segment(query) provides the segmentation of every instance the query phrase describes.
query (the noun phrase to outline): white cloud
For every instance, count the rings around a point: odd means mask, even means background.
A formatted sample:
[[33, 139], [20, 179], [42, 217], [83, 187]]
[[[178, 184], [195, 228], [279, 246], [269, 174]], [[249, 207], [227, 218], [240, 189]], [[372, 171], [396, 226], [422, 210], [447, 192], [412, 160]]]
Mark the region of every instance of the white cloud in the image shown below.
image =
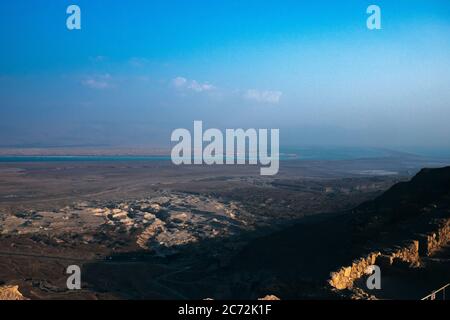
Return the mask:
[[186, 78], [180, 77], [176, 77], [176, 78], [172, 80], [172, 84], [177, 88], [182, 88], [186, 86], [187, 80]]
[[111, 82], [112, 78], [110, 74], [105, 74], [101, 75], [98, 75], [86, 77], [86, 78], [82, 80], [81, 84], [92, 89], [99, 89], [99, 90], [111, 88], [112, 86]]
[[216, 88], [212, 85], [208, 83], [201, 83], [195, 80], [190, 80], [183, 77], [177, 77], [172, 80], [172, 85], [178, 89], [186, 89], [191, 90], [197, 92], [201, 92], [210, 91]]
[[262, 91], [254, 89], [250, 89], [245, 92], [244, 96], [246, 99], [255, 101], [259, 102], [276, 104], [279, 103], [282, 93], [281, 91]]
[[214, 86], [210, 84], [206, 83], [200, 83], [194, 80], [192, 80], [188, 86], [188, 88], [193, 90], [197, 92], [209, 91], [214, 89]]

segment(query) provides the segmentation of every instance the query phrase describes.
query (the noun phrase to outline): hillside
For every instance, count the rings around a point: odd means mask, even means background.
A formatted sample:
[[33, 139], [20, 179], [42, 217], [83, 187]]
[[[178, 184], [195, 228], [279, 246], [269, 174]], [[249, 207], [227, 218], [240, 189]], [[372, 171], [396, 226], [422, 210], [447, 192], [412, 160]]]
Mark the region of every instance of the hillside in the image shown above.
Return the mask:
[[[409, 182], [398, 183], [376, 199], [367, 202], [348, 212], [319, 217], [313, 217], [291, 227], [252, 242], [235, 258], [232, 264], [233, 273], [241, 273], [241, 277], [251, 284], [248, 294], [255, 296], [267, 293], [274, 294], [282, 298], [318, 298], [326, 296], [333, 298], [325, 284], [331, 272], [339, 269], [340, 266], [352, 265], [353, 260], [376, 250], [381, 251], [386, 255], [393, 254], [393, 248], [399, 249], [410, 240], [423, 237], [428, 244], [426, 234], [433, 231], [450, 217], [450, 167], [436, 169], [423, 169]], [[440, 279], [435, 279], [438, 284]]]

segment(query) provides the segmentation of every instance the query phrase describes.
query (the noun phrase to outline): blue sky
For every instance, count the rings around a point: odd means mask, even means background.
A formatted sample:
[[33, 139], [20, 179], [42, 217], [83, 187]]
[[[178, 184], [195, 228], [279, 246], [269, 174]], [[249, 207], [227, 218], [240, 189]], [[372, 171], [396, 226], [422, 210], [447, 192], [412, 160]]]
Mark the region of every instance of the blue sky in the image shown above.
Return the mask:
[[[345, 1], [107, 1], [18, 0], [0, 2], [0, 109], [0, 146], [91, 145], [127, 146], [132, 145], [167, 146], [172, 129], [192, 126], [192, 120], [203, 120], [206, 127], [233, 128], [237, 127], [280, 128], [281, 143], [287, 145], [331, 145], [376, 146], [395, 148], [415, 146], [450, 147], [450, 89], [450, 4], [447, 0]], [[71, 4], [80, 5], [82, 17], [82, 30], [69, 31], [66, 27], [66, 7]], [[368, 30], [366, 8], [371, 4], [380, 5], [382, 15], [382, 30]]]

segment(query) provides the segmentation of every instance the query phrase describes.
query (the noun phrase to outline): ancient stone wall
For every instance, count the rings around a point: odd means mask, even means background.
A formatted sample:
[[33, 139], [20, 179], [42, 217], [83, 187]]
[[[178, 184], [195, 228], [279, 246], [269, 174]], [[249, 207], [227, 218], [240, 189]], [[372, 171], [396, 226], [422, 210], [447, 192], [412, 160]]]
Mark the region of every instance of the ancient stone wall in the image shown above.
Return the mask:
[[366, 257], [354, 260], [351, 266], [341, 268], [337, 271], [331, 273], [331, 278], [328, 283], [333, 287], [340, 290], [345, 289], [353, 285], [353, 281], [363, 276], [368, 266], [375, 264], [377, 257], [381, 254], [378, 252], [373, 252]]
[[352, 266], [342, 267], [336, 271], [331, 273], [328, 282], [333, 288], [341, 290], [353, 287], [353, 282], [364, 275], [368, 267], [375, 264], [381, 267], [386, 266], [390, 266], [397, 262], [402, 263], [406, 263], [413, 266], [419, 265], [421, 255], [429, 256], [434, 252], [450, 241], [450, 218], [440, 222], [435, 232], [420, 236], [418, 240], [412, 240], [407, 242], [403, 245], [394, 249], [389, 249], [383, 250], [383, 253], [379, 252], [371, 252], [365, 257], [353, 261]]
[[448, 219], [441, 223], [438, 228], [436, 232], [433, 232], [429, 234], [423, 235], [420, 240], [421, 254], [428, 256], [432, 255], [436, 251], [438, 250], [444, 245], [450, 241], [450, 219]]

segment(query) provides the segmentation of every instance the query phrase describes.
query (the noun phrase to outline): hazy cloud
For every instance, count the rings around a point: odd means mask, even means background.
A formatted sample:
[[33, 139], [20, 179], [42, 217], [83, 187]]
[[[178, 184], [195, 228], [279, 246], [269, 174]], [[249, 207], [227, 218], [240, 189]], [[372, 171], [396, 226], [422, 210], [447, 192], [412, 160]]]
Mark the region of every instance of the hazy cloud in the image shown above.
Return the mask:
[[172, 84], [177, 88], [181, 88], [185, 87], [186, 83], [187, 83], [187, 79], [182, 77], [177, 77], [172, 80]]
[[112, 78], [110, 74], [104, 74], [102, 75], [98, 75], [86, 77], [87, 78], [83, 79], [81, 83], [85, 86], [92, 89], [99, 89], [99, 90], [111, 88], [112, 84], [111, 85]]
[[201, 83], [195, 80], [190, 80], [183, 77], [177, 77], [172, 80], [172, 85], [178, 89], [186, 89], [191, 90], [197, 92], [201, 92], [210, 91], [216, 88], [212, 85], [208, 83]]
[[254, 89], [250, 89], [245, 92], [244, 96], [246, 99], [255, 101], [259, 102], [276, 104], [279, 103], [282, 93], [281, 91], [262, 91]]

